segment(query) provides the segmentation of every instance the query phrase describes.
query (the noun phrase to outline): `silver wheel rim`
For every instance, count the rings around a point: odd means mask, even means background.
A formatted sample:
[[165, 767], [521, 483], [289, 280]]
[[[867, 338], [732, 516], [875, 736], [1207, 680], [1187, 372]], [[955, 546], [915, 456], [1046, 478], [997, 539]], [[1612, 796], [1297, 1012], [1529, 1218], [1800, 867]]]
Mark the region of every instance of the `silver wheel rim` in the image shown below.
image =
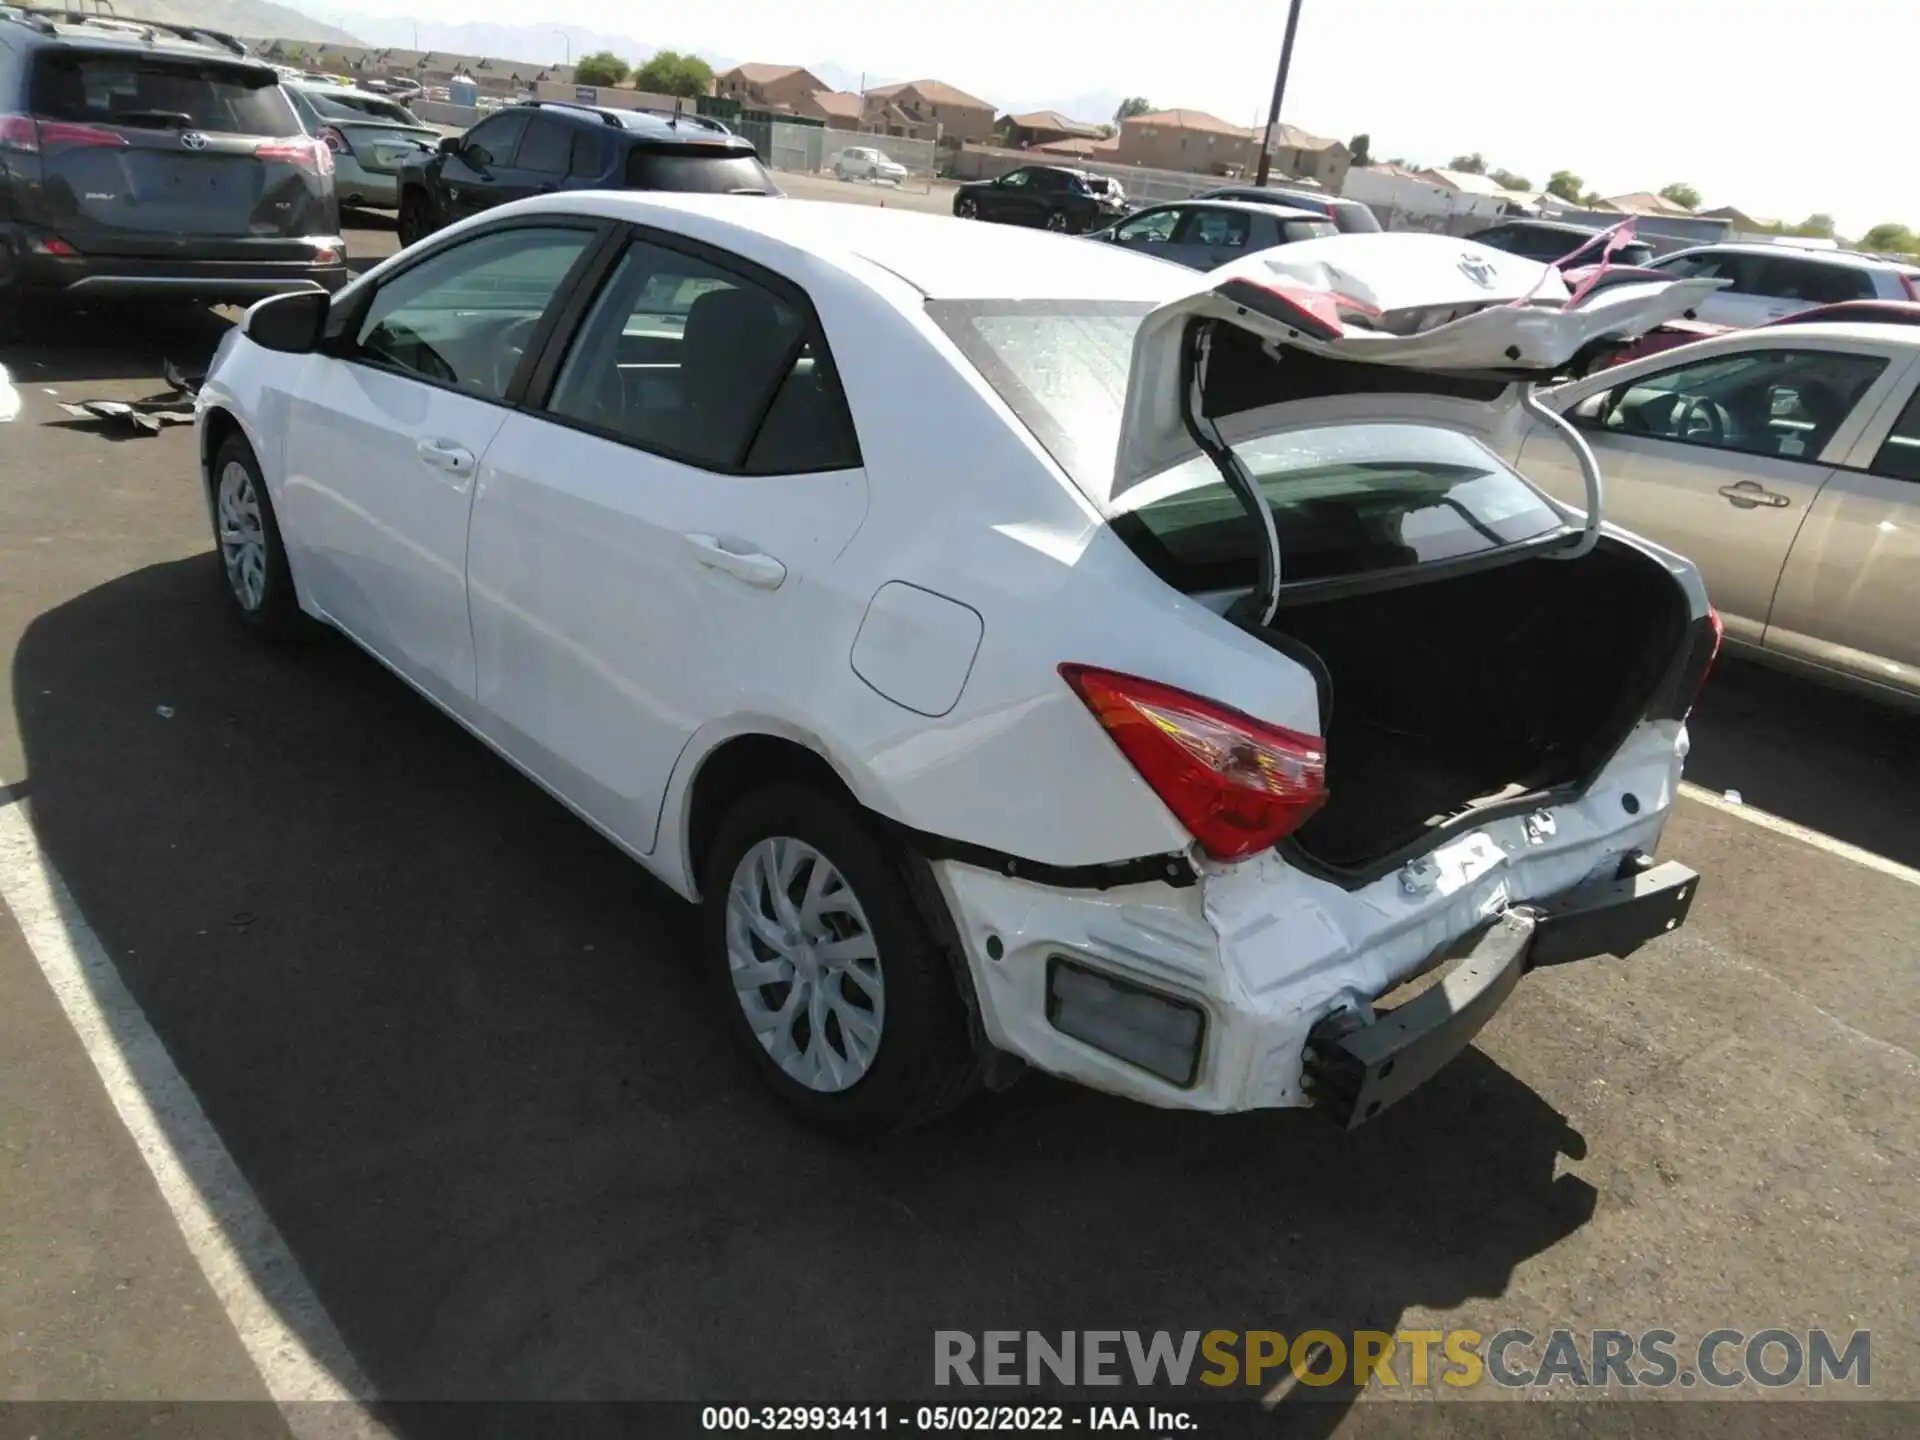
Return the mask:
[[874, 936], [857, 896], [831, 861], [806, 842], [789, 837], [769, 837], [750, 848], [735, 867], [726, 902], [727, 958], [734, 992], [761, 1046], [786, 1075], [815, 1093], [837, 1093], [852, 1087], [870, 1071], [882, 1040], [885, 1018], [884, 984]]
[[1061, 212], [1054, 212], [1049, 214], [1046, 227], [1058, 231], [1064, 231], [1068, 228], [1066, 215]]
[[961, 202], [959, 213], [962, 218], [970, 218], [976, 213], [977, 207], [974, 201], [968, 199]]
[[251, 472], [239, 461], [229, 461], [220, 474], [217, 503], [220, 547], [228, 581], [235, 598], [249, 613], [258, 609], [264, 597], [266, 546], [261, 508]]

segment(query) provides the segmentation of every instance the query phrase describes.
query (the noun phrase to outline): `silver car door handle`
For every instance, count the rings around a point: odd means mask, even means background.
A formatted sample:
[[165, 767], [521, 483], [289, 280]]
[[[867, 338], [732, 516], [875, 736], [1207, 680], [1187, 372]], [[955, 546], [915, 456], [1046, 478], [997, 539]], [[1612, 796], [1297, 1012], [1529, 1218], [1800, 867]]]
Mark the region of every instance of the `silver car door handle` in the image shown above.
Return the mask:
[[774, 557], [760, 552], [744, 552], [728, 549], [717, 537], [690, 532], [684, 536], [699, 563], [707, 567], [721, 570], [757, 588], [775, 590], [782, 584], [786, 576], [786, 567]]
[[416, 454], [426, 464], [458, 476], [470, 475], [475, 466], [475, 457], [470, 450], [447, 441], [435, 440], [422, 440], [416, 444]]
[[1738, 508], [1756, 508], [1762, 506], [1774, 508], [1784, 508], [1792, 504], [1789, 496], [1769, 491], [1756, 482], [1744, 481], [1719, 487], [1718, 493]]

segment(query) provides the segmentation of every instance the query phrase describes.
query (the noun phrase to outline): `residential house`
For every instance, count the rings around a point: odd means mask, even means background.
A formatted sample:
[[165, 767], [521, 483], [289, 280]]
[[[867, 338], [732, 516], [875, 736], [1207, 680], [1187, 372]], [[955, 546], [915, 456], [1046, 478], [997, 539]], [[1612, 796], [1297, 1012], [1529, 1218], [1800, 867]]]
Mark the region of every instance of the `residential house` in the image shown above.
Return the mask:
[[823, 121], [829, 129], [854, 131], [860, 128], [863, 112], [863, 98], [857, 93], [823, 89], [808, 93], [791, 107], [796, 116]]
[[1237, 175], [1250, 173], [1255, 161], [1257, 143], [1251, 130], [1198, 110], [1172, 109], [1130, 117], [1122, 122], [1116, 152], [1120, 162], [1144, 167], [1211, 175]]
[[1643, 192], [1636, 192], [1602, 199], [1596, 208], [1617, 213], [1648, 217], [1692, 217], [1695, 212], [1658, 194]]
[[1097, 139], [1071, 138], [1029, 146], [1036, 153], [1056, 157], [1095, 161], [1117, 162], [1120, 141], [1117, 135]]
[[1389, 163], [1350, 168], [1341, 191], [1346, 198], [1357, 200], [1380, 212], [1421, 217], [1443, 217], [1472, 212], [1470, 200], [1459, 192], [1440, 183], [1429, 174]]
[[1287, 176], [1315, 181], [1333, 194], [1344, 194], [1344, 185], [1352, 164], [1352, 154], [1345, 143], [1313, 135], [1294, 126], [1283, 123], [1276, 126], [1271, 167]]
[[862, 126], [885, 134], [910, 133], [925, 138], [937, 138], [950, 145], [989, 143], [994, 132], [996, 111], [990, 103], [939, 80], [924, 79], [869, 89], [866, 93]]
[[1039, 148], [1070, 140], [1099, 141], [1107, 137], [1106, 127], [1099, 124], [1072, 120], [1054, 111], [1041, 111], [1007, 116], [1000, 123], [1006, 135], [1008, 148], [1019, 149]]
[[1727, 205], [1697, 212], [1701, 218], [1726, 220], [1730, 223], [1733, 232], [1760, 234], [1777, 232], [1784, 228], [1784, 222], [1776, 219], [1754, 216], [1735, 206]]
[[716, 94], [752, 109], [799, 111], [800, 103], [811, 94], [831, 91], [832, 87], [804, 67], [750, 62], [738, 65], [716, 77]]

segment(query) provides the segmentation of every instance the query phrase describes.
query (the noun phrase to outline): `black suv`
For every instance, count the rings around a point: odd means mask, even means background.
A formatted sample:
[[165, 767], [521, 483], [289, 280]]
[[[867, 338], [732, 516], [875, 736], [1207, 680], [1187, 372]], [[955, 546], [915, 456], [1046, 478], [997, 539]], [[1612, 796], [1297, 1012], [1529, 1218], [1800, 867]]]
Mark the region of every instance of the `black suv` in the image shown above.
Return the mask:
[[645, 110], [624, 110], [560, 101], [521, 101], [483, 119], [462, 135], [443, 138], [436, 152], [406, 161], [401, 170], [398, 226], [401, 243], [407, 246], [448, 224], [512, 200], [564, 190], [613, 189], [766, 195], [780, 194], [749, 141], [706, 116]]
[[[1514, 220], [1469, 234], [1466, 239], [1543, 263], [1557, 265], [1600, 233], [1596, 229], [1567, 223], [1532, 220]], [[1632, 240], [1615, 251], [1612, 260], [1615, 265], [1633, 267], [1646, 266], [1654, 257], [1654, 249], [1644, 241]], [[1601, 258], [1598, 246], [1573, 262], [1575, 266], [1598, 264]]]
[[304, 133], [274, 71], [225, 33], [157, 22], [0, 6], [0, 297], [88, 299], [142, 294], [202, 301], [247, 300], [292, 290], [337, 289], [348, 279], [329, 151]]
[[1064, 167], [1029, 165], [1008, 172], [996, 179], [967, 182], [957, 187], [952, 210], [957, 217], [1040, 227], [1075, 234], [1101, 228], [1128, 214], [1128, 207], [1119, 187], [1107, 179]]

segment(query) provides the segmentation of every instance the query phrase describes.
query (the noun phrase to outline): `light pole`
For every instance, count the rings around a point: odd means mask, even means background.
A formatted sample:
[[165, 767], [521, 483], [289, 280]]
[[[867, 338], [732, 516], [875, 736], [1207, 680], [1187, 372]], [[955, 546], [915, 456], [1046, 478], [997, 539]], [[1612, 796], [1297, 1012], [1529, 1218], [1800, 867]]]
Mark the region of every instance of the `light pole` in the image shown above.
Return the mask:
[[1263, 187], [1268, 183], [1275, 133], [1289, 71], [1302, 0], [1290, 0], [1288, 18], [1258, 164], [1256, 184]]
[[565, 43], [566, 49], [566, 64], [571, 67], [571, 38], [568, 32], [561, 31], [556, 29], [553, 33], [560, 35]]

